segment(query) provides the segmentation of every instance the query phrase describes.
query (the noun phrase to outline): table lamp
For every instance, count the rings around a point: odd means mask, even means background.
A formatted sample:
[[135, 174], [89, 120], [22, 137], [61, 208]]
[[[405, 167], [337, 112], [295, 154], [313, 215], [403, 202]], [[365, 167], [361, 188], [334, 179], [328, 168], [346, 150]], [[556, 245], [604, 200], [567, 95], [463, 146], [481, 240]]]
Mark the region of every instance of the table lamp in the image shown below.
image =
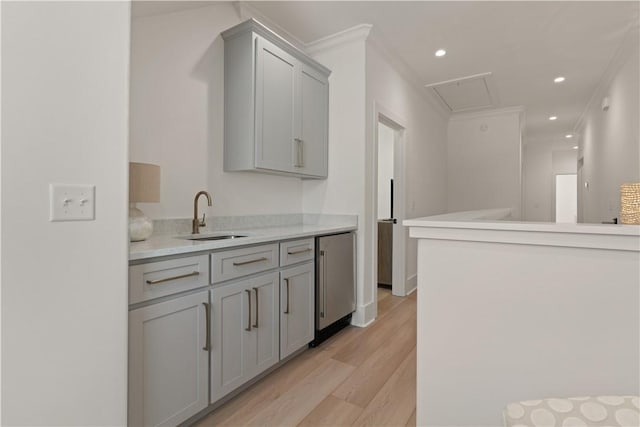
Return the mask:
[[621, 202], [620, 222], [623, 224], [640, 224], [640, 182], [638, 183], [623, 183], [620, 188]]
[[153, 231], [153, 223], [141, 210], [136, 207], [136, 203], [156, 203], [160, 201], [160, 166], [152, 164], [129, 162], [129, 231], [130, 241], [141, 241], [150, 237]]

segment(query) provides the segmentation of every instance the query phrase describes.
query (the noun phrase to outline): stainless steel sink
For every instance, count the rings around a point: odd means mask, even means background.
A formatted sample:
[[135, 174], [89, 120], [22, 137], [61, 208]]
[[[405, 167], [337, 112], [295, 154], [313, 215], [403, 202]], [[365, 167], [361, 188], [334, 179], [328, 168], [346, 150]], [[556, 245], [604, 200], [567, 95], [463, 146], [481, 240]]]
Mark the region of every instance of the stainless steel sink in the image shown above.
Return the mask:
[[193, 236], [185, 237], [186, 240], [201, 241], [222, 240], [239, 238], [248, 237], [244, 235], [226, 234], [224, 235], [218, 234], [216, 235], [211, 235]]

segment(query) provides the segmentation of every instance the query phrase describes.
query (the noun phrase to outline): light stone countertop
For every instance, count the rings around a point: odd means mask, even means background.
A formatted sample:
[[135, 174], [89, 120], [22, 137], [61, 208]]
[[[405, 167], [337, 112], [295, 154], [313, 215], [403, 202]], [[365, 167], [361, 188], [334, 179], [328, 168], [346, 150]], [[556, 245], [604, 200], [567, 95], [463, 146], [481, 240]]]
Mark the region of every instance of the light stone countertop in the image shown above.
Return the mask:
[[144, 260], [152, 258], [231, 248], [271, 242], [354, 231], [358, 227], [349, 221], [343, 223], [323, 224], [299, 224], [241, 229], [226, 230], [214, 232], [202, 231], [201, 236], [216, 234], [233, 234], [247, 236], [241, 238], [207, 241], [199, 241], [187, 240], [188, 234], [157, 234], [144, 241], [129, 243], [129, 261]]

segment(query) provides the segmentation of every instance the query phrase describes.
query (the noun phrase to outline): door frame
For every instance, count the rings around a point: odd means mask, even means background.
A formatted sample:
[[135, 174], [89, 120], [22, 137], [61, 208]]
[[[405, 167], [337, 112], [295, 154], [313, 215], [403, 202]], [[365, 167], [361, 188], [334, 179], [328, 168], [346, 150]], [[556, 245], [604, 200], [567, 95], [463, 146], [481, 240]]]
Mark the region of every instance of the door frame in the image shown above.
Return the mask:
[[366, 211], [371, 218], [368, 222], [370, 226], [369, 232], [374, 237], [372, 246], [373, 258], [370, 263], [372, 281], [370, 285], [377, 306], [377, 247], [378, 235], [377, 231], [378, 207], [378, 123], [382, 123], [394, 130], [394, 216], [398, 221], [393, 226], [392, 292], [396, 296], [407, 296], [406, 271], [406, 248], [407, 232], [402, 223], [406, 216], [406, 172], [405, 174], [407, 130], [404, 119], [377, 102], [374, 102], [374, 110], [372, 151], [370, 173], [367, 177], [368, 187], [372, 193], [368, 199], [370, 203]]

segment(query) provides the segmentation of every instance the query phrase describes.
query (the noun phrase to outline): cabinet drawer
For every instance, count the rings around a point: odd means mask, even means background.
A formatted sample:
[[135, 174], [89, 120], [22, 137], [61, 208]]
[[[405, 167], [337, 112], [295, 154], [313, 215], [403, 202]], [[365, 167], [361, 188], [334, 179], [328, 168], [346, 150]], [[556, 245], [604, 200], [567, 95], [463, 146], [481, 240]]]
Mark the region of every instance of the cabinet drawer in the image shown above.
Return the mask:
[[206, 254], [198, 256], [187, 257], [129, 266], [129, 304], [136, 303], [208, 285], [208, 259]]
[[308, 239], [304, 239], [280, 243], [280, 266], [288, 266], [300, 262], [314, 259], [314, 241], [313, 237]]
[[252, 274], [278, 267], [278, 243], [271, 244], [219, 252], [211, 254], [211, 283], [218, 283], [235, 278]]

